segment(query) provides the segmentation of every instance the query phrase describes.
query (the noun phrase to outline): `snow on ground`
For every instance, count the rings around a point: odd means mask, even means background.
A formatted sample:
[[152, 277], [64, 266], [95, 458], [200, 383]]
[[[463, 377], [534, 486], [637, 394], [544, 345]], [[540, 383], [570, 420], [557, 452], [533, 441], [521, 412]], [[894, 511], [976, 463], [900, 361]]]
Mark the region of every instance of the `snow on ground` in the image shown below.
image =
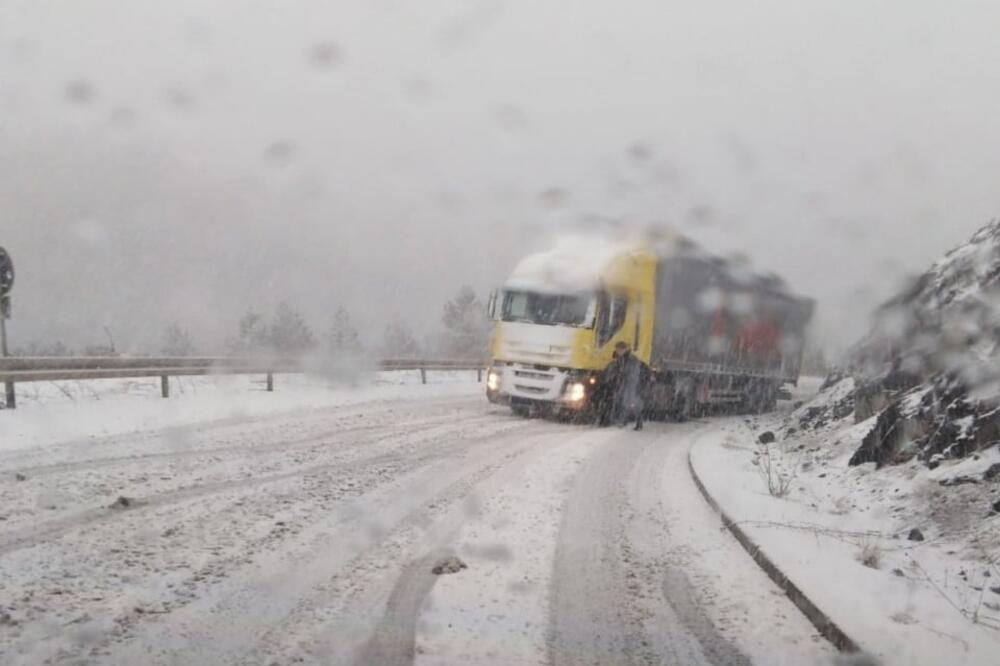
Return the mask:
[[[266, 393], [263, 376], [211, 376], [171, 378], [171, 397], [162, 399], [159, 378], [21, 383], [17, 385], [18, 408], [12, 411], [0, 410], [0, 450], [34, 447], [66, 441], [188, 425], [221, 419], [242, 419], [300, 409], [352, 405], [377, 400], [389, 402], [414, 397], [413, 387], [420, 384], [420, 371], [378, 372], [358, 378], [354, 383], [308, 375], [276, 375], [274, 393]], [[461, 371], [428, 371], [428, 385], [419, 392], [419, 396], [454, 396], [468, 391], [470, 382], [475, 382], [476, 373]]]
[[[372, 383], [352, 391], [305, 378], [280, 380], [275, 393], [251, 392], [252, 382], [216, 378], [194, 382], [169, 400], [159, 399], [155, 383], [146, 391], [100, 388], [101, 400], [70, 399], [58, 391], [18, 412], [0, 413], [19, 443], [0, 452], [0, 663], [199, 664], [445, 664], [606, 664], [610, 663], [773, 664], [829, 663], [833, 651], [725, 531], [697, 493], [684, 465], [692, 440], [717, 428], [716, 422], [650, 424], [644, 433], [520, 419], [486, 402], [473, 375], [430, 374], [431, 386]], [[54, 413], [80, 422], [44, 430], [44, 421]], [[103, 423], [89, 412], [94, 407], [111, 421]]]
[[[400, 510], [410, 512], [422, 494], [436, 493], [435, 481], [444, 478], [440, 465], [465, 448], [465, 437], [503, 433], [522, 424], [490, 416], [483, 407], [481, 387], [472, 379], [448, 389], [462, 397], [435, 398], [430, 386], [408, 386], [404, 392], [373, 389], [374, 400], [344, 406], [344, 397], [326, 399], [340, 406], [303, 409], [248, 420], [226, 419], [181, 430], [151, 431], [0, 453], [0, 569], [0, 626], [0, 663], [39, 663], [44, 660], [98, 659], [116, 663], [147, 663], [148, 657], [130, 658], [127, 647], [138, 643], [143, 651], [172, 645], [153, 631], [156, 619], [168, 615], [176, 620], [167, 634], [176, 643], [196, 625], [218, 629], [203, 641], [192, 641], [191, 658], [174, 663], [215, 663], [200, 651], [211, 645], [232, 649], [225, 639], [236, 627], [254, 627], [241, 644], [256, 638], [261, 621], [279, 621], [281, 608], [293, 605], [314, 586], [315, 578], [301, 579], [293, 562], [325, 564], [306, 568], [311, 572], [331, 572], [331, 552], [350, 559], [350, 542], [378, 537], [378, 519], [392, 520], [372, 506], [365, 513], [354, 503], [382, 492], [392, 499], [404, 497]], [[251, 589], [262, 595], [250, 612], [256, 624], [226, 606], [247, 597]], [[336, 546], [327, 539], [338, 518], [347, 527]], [[424, 472], [416, 488], [402, 482], [416, 470]], [[211, 612], [217, 604], [233, 614]], [[149, 631], [150, 641], [134, 637]]]
[[483, 493], [475, 511], [449, 545], [469, 568], [438, 580], [423, 606], [417, 643], [419, 666], [467, 663], [496, 665], [529, 664], [766, 664], [774, 666], [832, 662], [833, 651], [779, 591], [720, 526], [717, 517], [703, 501], [685, 466], [691, 434], [714, 425], [702, 422], [685, 426], [650, 424], [644, 434], [609, 430], [578, 429], [551, 443], [495, 494]]
[[562, 508], [575, 476], [596, 441], [581, 442], [570, 440], [546, 448], [531, 467], [525, 470], [520, 477], [491, 497], [477, 497], [469, 507], [470, 519], [453, 541], [452, 549], [469, 568], [460, 575], [441, 576], [423, 604], [417, 636], [417, 663], [421, 666], [445, 666], [459, 662], [478, 663], [545, 664], [547, 651], [549, 581], [554, 562]]
[[[727, 421], [721, 429], [708, 432], [692, 449], [692, 463], [710, 492], [734, 521], [738, 522], [783, 572], [849, 635], [887, 664], [995, 664], [1000, 650], [1000, 548], [998, 518], [984, 497], [996, 500], [1000, 481], [990, 484], [982, 476], [1000, 457], [996, 447], [975, 457], [929, 470], [916, 461], [875, 471], [874, 463], [851, 468], [847, 463], [875, 420], [855, 424], [849, 412], [827, 421], [816, 414], [838, 412], [836, 405], [850, 393], [847, 379], [790, 414]], [[788, 494], [783, 497], [772, 496], [767, 483], [769, 461], [773, 487], [788, 479]], [[765, 431], [775, 432], [778, 441], [764, 448], [757, 439]]]

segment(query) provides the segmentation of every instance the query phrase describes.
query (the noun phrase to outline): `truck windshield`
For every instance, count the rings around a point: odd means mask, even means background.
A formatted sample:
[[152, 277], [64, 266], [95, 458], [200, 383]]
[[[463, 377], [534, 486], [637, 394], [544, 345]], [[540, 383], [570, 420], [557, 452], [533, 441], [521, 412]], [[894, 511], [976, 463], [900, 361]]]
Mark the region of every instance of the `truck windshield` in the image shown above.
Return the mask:
[[520, 322], [548, 325], [556, 325], [588, 328], [593, 325], [596, 309], [596, 297], [591, 294], [551, 294], [523, 291], [504, 291], [500, 316], [503, 321]]

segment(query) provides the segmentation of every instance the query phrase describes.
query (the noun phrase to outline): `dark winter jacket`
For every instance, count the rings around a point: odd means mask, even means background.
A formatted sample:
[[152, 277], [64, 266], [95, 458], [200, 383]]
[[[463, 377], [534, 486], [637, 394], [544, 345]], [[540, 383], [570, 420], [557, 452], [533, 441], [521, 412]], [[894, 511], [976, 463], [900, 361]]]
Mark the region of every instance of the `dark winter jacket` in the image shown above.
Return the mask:
[[617, 409], [622, 410], [636, 411], [642, 409], [647, 390], [650, 375], [649, 368], [632, 353], [628, 352], [617, 357], [607, 368], [602, 378], [602, 382], [606, 387]]
[[622, 369], [619, 391], [620, 405], [629, 412], [634, 412], [642, 409], [643, 388], [642, 384], [643, 376], [643, 363], [632, 354], [628, 353], [623, 356]]

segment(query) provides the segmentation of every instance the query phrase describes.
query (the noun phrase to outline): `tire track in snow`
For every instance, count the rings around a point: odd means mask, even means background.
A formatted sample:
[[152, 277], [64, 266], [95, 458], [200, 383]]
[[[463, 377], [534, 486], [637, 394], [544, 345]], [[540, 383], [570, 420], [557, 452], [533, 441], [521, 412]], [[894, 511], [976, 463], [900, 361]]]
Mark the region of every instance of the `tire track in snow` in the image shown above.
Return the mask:
[[[301, 660], [303, 643], [314, 642], [319, 650], [341, 650], [344, 645], [330, 646], [331, 635], [341, 641], [361, 635], [374, 624], [370, 613], [384, 604], [382, 583], [388, 583], [387, 595], [397, 577], [392, 574], [412, 560], [412, 547], [436, 527], [428, 517], [447, 510], [470, 489], [541, 442], [547, 426], [524, 422], [522, 428], [467, 437], [459, 447], [440, 449], [433, 460], [407, 461], [407, 473], [358, 499], [357, 505], [326, 522], [312, 525], [294, 544], [268, 555], [222, 585], [220, 590], [174, 613], [153, 618], [111, 647], [114, 663], [276, 663]], [[365, 543], [352, 545], [366, 520], [377, 520], [389, 527], [369, 533]], [[330, 623], [352, 623], [362, 622], [355, 632], [329, 633]], [[373, 588], [366, 588], [361, 581], [374, 574]], [[345, 604], [350, 608], [346, 615], [332, 607]]]
[[[367, 607], [368, 622], [375, 625], [370, 638], [355, 650], [327, 646], [326, 650], [337, 657], [335, 663], [348, 663], [360, 666], [383, 663], [397, 666], [414, 663], [416, 657], [418, 624], [425, 619], [421, 608], [440, 577], [432, 574], [433, 565], [442, 557], [453, 554], [459, 534], [470, 521], [481, 521], [483, 508], [499, 496], [510, 498], [510, 486], [517, 479], [523, 479], [541, 464], [551, 464], [552, 459], [564, 459], [570, 453], [588, 445], [584, 440], [597, 433], [573, 426], [561, 426], [542, 422], [538, 445], [522, 445], [512, 453], [452, 485], [437, 503], [441, 514], [423, 539], [411, 526], [404, 526], [397, 540], [402, 544], [386, 555], [401, 563], [402, 574], [397, 576], [391, 588], [386, 587], [387, 581], [368, 587], [362, 597], [350, 603], [352, 608]], [[504, 559], [509, 553], [499, 542], [478, 551], [466, 551], [461, 554], [474, 562], [494, 558]], [[467, 579], [470, 572], [464, 570], [455, 575], [458, 580]], [[344, 633], [344, 625], [339, 623], [339, 630], [330, 634]], [[542, 474], [546, 482], [552, 482], [551, 474]], [[351, 575], [346, 569], [341, 579]], [[364, 561], [355, 565], [364, 568]], [[462, 497], [466, 502], [459, 506]]]
[[625, 482], [645, 445], [645, 438], [634, 437], [604, 445], [592, 454], [579, 474], [567, 500], [557, 545], [552, 584], [550, 618], [549, 661], [555, 666], [655, 663], [637, 630], [640, 623], [636, 610], [628, 603], [630, 594], [622, 561], [621, 545], [625, 536], [622, 515], [627, 500]]
[[[280, 644], [301, 633], [306, 635], [299, 643], [311, 645], [308, 655], [294, 654], [291, 658], [321, 663], [351, 664], [362, 666], [377, 663], [373, 658], [389, 659], [391, 663], [412, 663], [419, 607], [430, 588], [418, 580], [411, 585], [406, 573], [427, 563], [425, 573], [430, 571], [434, 553], [445, 552], [463, 524], [478, 513], [481, 497], [490, 495], [523, 469], [551, 444], [551, 438], [560, 432], [559, 427], [548, 423], [538, 423], [531, 428], [528, 436], [502, 444], [509, 437], [496, 438], [493, 444], [475, 443], [466, 455], [467, 461], [451, 472], [435, 475], [437, 494], [420, 507], [413, 509], [391, 529], [377, 547], [352, 559], [322, 587], [322, 591], [303, 601], [283, 623], [268, 633]], [[266, 661], [256, 653], [246, 664]], [[274, 648], [265, 643], [261, 650], [273, 656]], [[392, 514], [406, 507], [398, 504], [387, 509]], [[392, 626], [406, 626], [406, 632], [393, 631]], [[289, 655], [278, 652], [279, 661], [287, 661]], [[402, 605], [394, 607], [394, 598]]]
[[415, 657], [417, 620], [421, 606], [437, 580], [432, 571], [435, 562], [455, 554], [442, 548], [433, 550], [413, 562], [403, 570], [387, 602], [387, 611], [371, 638], [361, 650], [356, 662], [360, 665], [375, 664], [382, 666], [407, 666], [413, 663]]
[[717, 632], [692, 599], [691, 587], [682, 568], [669, 568], [663, 554], [670, 548], [669, 520], [661, 501], [670, 494], [663, 484], [665, 466], [670, 464], [672, 451], [682, 444], [691, 426], [653, 426], [643, 433], [626, 433], [595, 451], [582, 470], [567, 501], [557, 547], [551, 594], [549, 658], [554, 666], [620, 664], [689, 666], [699, 664], [748, 666], [749, 660]]
[[[399, 457], [396, 452], [383, 453], [373, 457], [346, 461], [342, 458], [357, 450], [397, 440], [401, 446], [408, 447], [430, 441], [436, 442], [448, 437], [461, 436], [461, 432], [453, 429], [496, 420], [492, 418], [473, 419], [471, 423], [450, 417], [404, 433], [394, 432], [356, 441], [334, 452], [338, 459], [320, 464], [294, 468], [288, 471], [262, 476], [199, 484], [135, 499], [133, 505], [125, 511], [106, 507], [87, 509], [24, 528], [7, 530], [0, 541], [0, 557], [74, 531], [93, 527], [99, 523], [119, 520], [125, 515], [130, 516], [156, 508], [231, 491], [251, 490], [258, 487], [339, 468], [347, 475], [359, 469], [394, 461]], [[513, 430], [521, 426], [516, 422], [509, 422]], [[422, 435], [425, 439], [414, 441], [414, 435]], [[442, 433], [435, 431], [444, 426]]]
[[554, 430], [552, 439], [531, 453], [529, 462], [483, 498], [481, 509], [465, 521], [456, 537], [447, 542], [469, 566], [457, 575], [439, 577], [420, 613], [416, 663], [422, 666], [449, 666], [457, 663], [480, 664], [545, 664], [547, 654], [549, 587], [564, 508], [576, 478], [591, 453], [618, 434], [611, 430], [575, 427], [561, 438]]
[[[714, 666], [751, 666], [751, 661], [717, 629], [701, 606], [699, 595], [688, 575], [693, 566], [691, 550], [677, 548], [678, 542], [686, 541], [674, 516], [692, 514], [696, 509], [707, 510], [696, 494], [684, 464], [690, 434], [698, 425], [672, 426], [666, 436], [646, 435], [648, 443], [639, 457], [627, 482], [629, 501], [626, 519], [629, 527], [623, 549], [627, 565], [632, 573], [630, 583], [636, 591], [645, 634], [654, 655], [669, 656], [673, 665], [710, 664]], [[710, 518], [698, 527], [721, 542], [725, 535], [712, 533], [715, 524]]]

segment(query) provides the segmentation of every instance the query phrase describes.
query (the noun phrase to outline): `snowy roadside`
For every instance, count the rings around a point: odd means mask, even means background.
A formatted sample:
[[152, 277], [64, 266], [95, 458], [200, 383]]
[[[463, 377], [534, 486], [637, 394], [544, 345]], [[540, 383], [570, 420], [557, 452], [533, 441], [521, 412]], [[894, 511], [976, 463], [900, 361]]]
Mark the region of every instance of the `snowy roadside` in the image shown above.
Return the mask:
[[274, 393], [266, 393], [262, 378], [242, 376], [212, 376], [171, 379], [172, 395], [168, 400], [160, 397], [159, 378], [29, 383], [18, 386], [19, 404], [17, 411], [0, 411], [0, 451], [40, 447], [72, 441], [146, 431], [188, 426], [227, 419], [245, 419], [291, 411], [354, 405], [370, 402], [388, 403], [405, 400], [468, 395], [481, 390], [474, 371], [440, 371], [427, 373], [428, 386], [421, 386], [419, 371], [378, 372], [361, 378], [354, 384], [308, 375], [282, 375], [277, 377]]
[[[993, 664], [1000, 649], [1000, 585], [998, 517], [982, 499], [985, 494], [995, 496], [1000, 484], [982, 480], [986, 471], [1000, 460], [996, 447], [977, 456], [930, 470], [916, 462], [875, 470], [874, 463], [850, 468], [848, 462], [874, 421], [855, 424], [852, 413], [837, 406], [852, 390], [848, 379], [791, 413], [728, 421], [723, 428], [708, 432], [692, 447], [691, 464], [712, 497], [794, 584], [866, 651], [877, 656], [883, 664]], [[763, 446], [758, 439], [765, 433], [774, 433], [776, 441]]]

